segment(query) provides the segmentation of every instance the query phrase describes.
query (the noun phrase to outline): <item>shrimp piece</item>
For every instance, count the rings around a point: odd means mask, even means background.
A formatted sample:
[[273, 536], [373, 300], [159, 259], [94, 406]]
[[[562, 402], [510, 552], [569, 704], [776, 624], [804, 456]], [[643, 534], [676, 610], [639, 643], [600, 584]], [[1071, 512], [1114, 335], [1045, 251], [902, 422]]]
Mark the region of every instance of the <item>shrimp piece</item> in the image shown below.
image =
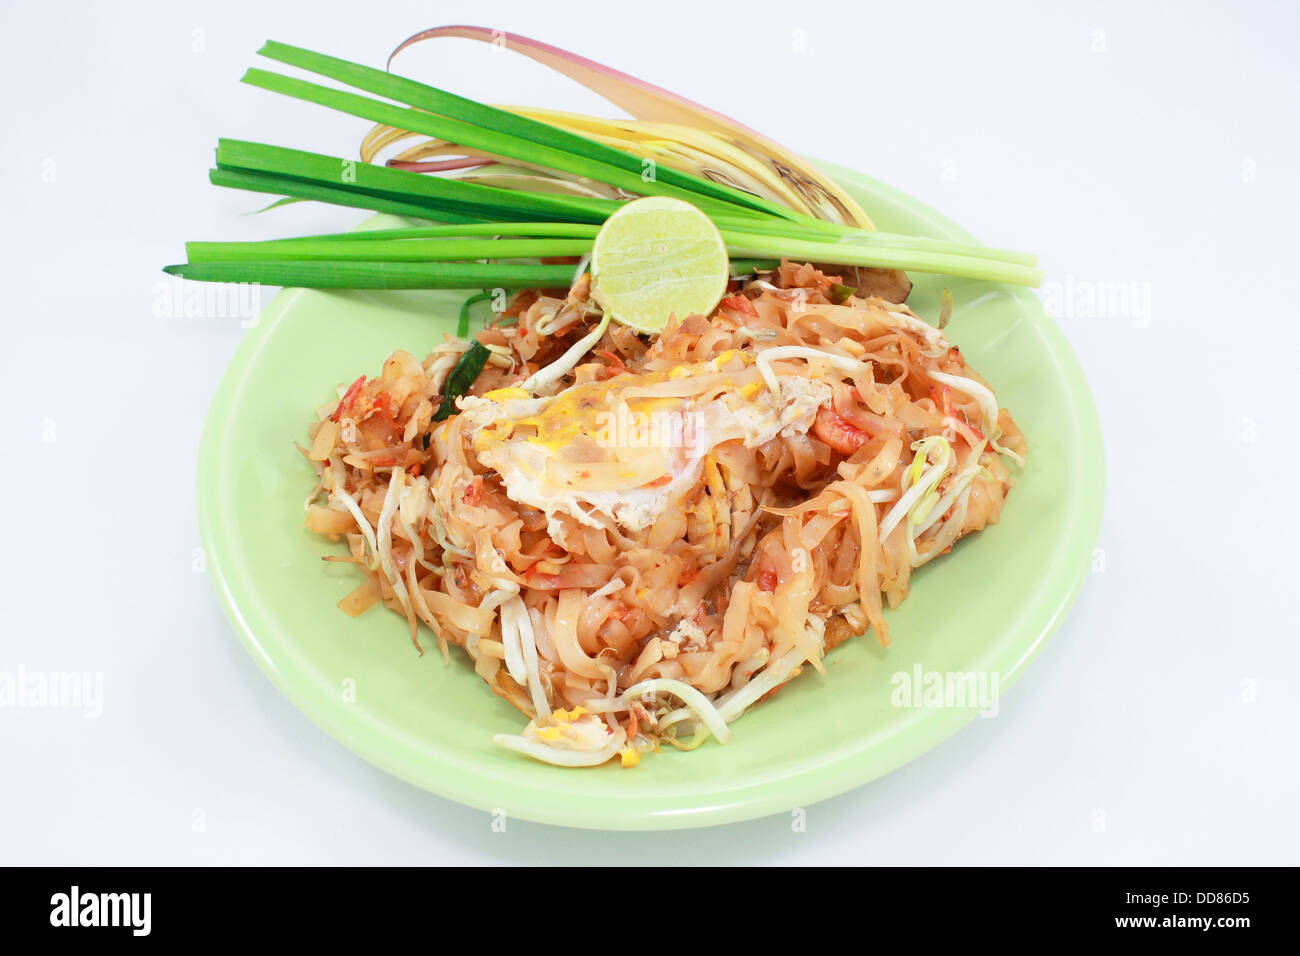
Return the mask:
[[868, 439], [867, 433], [851, 423], [827, 406], [822, 406], [818, 411], [811, 430], [815, 436], [835, 451], [847, 457], [857, 451]]

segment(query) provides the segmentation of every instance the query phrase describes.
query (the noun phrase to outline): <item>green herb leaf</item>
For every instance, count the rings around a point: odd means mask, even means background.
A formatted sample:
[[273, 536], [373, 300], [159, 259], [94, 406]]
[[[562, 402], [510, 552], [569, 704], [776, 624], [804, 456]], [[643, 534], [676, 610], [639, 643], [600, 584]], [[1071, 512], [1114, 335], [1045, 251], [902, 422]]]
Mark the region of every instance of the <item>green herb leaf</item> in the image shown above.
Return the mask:
[[493, 296], [493, 292], [484, 292], [468, 297], [462, 305], [459, 318], [457, 333], [457, 337], [464, 338], [468, 336], [470, 320], [470, 310], [472, 305], [483, 301], [490, 300]]
[[449, 262], [378, 262], [335, 260], [302, 261], [206, 262], [166, 266], [164, 272], [190, 280], [221, 282], [254, 282], [274, 286], [332, 289], [467, 289], [491, 287], [512, 288], [555, 288], [567, 286], [572, 278], [572, 266], [526, 265], [507, 263]]
[[490, 355], [490, 350], [476, 341], [460, 358], [444, 382], [442, 390], [443, 402], [433, 417], [433, 421], [442, 421], [457, 413], [455, 398], [468, 392], [483, 370]]
[[856, 289], [850, 286], [835, 283], [831, 285], [830, 296], [832, 302], [838, 305], [845, 303], [850, 298], [856, 294]]

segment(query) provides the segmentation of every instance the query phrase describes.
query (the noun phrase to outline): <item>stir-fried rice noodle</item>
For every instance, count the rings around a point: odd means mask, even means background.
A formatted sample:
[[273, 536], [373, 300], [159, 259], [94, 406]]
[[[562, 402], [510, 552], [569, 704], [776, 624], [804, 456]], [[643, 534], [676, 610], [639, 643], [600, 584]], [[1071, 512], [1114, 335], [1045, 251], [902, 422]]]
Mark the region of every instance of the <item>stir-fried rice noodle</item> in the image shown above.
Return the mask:
[[997, 519], [1012, 481], [1002, 456], [1022, 463], [1026, 441], [987, 385], [943, 335], [902, 306], [874, 299], [832, 302], [832, 278], [809, 266], [785, 263], [771, 280], [738, 286], [709, 317], [691, 316], [653, 337], [602, 319], [584, 274], [569, 292], [527, 291], [476, 338], [491, 351], [487, 364], [454, 416], [434, 422], [444, 382], [471, 343], [447, 338], [423, 361], [395, 351], [376, 378], [360, 379], [321, 410], [307, 454], [319, 483], [306, 508], [309, 528], [349, 544], [348, 557], [365, 579], [340, 605], [354, 615], [379, 602], [406, 617], [417, 648], [421, 627], [466, 651], [486, 684], [530, 718], [522, 734], [497, 736], [502, 746], [560, 766], [590, 766], [621, 756], [626, 766], [663, 742], [690, 749], [710, 736], [726, 742], [730, 723], [847, 638], [870, 629], [883, 646], [891, 640], [883, 611], [907, 597], [911, 571]]

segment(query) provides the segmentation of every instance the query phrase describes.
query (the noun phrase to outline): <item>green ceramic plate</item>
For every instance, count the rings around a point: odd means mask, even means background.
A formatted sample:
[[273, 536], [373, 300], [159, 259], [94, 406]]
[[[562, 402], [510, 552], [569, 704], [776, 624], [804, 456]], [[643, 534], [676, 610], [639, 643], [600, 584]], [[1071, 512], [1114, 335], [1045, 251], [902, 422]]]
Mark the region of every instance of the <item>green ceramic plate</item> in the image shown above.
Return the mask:
[[[1088, 571], [1103, 508], [1103, 451], [1098, 419], [1084, 376], [1064, 337], [1029, 291], [952, 279], [957, 308], [948, 332], [1012, 412], [1030, 440], [1030, 458], [998, 524], [916, 573], [911, 597], [889, 617], [895, 642], [886, 652], [873, 640], [854, 639], [827, 656], [825, 679], [810, 671], [739, 721], [732, 743], [648, 756], [636, 769], [561, 770], [531, 762], [492, 745], [493, 733], [519, 731], [522, 715], [487, 690], [459, 651], [447, 668], [436, 651], [417, 658], [401, 618], [378, 608], [353, 621], [334, 606], [358, 581], [350, 567], [319, 560], [331, 546], [304, 529], [302, 503], [314, 480], [311, 471], [292, 446], [333, 386], [376, 371], [397, 347], [422, 357], [454, 325], [462, 296], [449, 293], [329, 293], [290, 289], [278, 295], [240, 345], [213, 400], [200, 451], [198, 492], [200, 526], [214, 583], [238, 635], [273, 683], [322, 728], [354, 752], [402, 779], [453, 800], [518, 818], [595, 829], [665, 829], [736, 821], [807, 805], [878, 778], [944, 740], [977, 714], [975, 707], [897, 707], [898, 673], [996, 673], [1001, 691], [1019, 675], [1062, 619]], [[854, 173], [834, 171], [884, 230], [970, 240], [959, 227], [894, 190]], [[934, 317], [944, 281], [918, 275], [910, 304], [926, 317]]]

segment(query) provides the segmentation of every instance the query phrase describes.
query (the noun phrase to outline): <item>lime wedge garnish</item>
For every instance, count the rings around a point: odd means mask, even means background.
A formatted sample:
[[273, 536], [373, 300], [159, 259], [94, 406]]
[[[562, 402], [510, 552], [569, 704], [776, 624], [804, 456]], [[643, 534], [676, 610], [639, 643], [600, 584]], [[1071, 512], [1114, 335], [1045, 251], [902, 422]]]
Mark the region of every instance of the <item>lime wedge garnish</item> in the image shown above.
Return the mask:
[[608, 218], [596, 236], [591, 255], [592, 291], [597, 302], [614, 320], [646, 333], [662, 332], [671, 314], [682, 320], [692, 314], [710, 315], [725, 292], [729, 276], [729, 263], [723, 239], [710, 219], [692, 204], [671, 197], [644, 197], [628, 203]]

